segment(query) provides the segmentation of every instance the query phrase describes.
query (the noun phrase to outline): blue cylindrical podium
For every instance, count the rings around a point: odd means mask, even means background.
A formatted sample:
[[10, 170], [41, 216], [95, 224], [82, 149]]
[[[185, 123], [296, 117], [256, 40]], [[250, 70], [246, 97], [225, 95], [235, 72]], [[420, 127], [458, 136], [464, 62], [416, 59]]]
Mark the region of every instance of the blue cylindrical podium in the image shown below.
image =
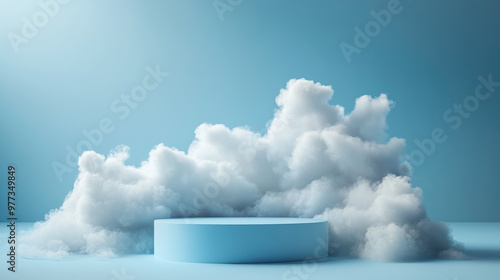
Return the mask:
[[277, 218], [243, 217], [241, 218], [188, 218], [162, 219], [154, 221], [154, 253], [157, 258], [170, 261], [205, 263], [254, 263], [298, 261], [317, 259], [327, 257], [328, 239], [328, 224], [326, 220], [302, 218]]

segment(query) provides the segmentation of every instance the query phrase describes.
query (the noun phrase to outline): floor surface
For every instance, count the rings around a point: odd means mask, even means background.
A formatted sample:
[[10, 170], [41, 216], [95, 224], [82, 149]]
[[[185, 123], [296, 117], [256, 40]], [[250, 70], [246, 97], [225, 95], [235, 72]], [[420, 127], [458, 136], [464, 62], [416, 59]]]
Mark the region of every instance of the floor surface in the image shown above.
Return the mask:
[[[3, 265], [0, 271], [0, 279], [45, 280], [70, 279], [74, 280], [83, 279], [129, 280], [156, 279], [243, 279], [303, 280], [308, 279], [385, 279], [412, 280], [410, 279], [470, 280], [500, 280], [500, 223], [448, 223], [453, 233], [454, 238], [464, 244], [469, 260], [433, 260], [421, 262], [403, 263], [387, 263], [353, 259], [330, 258], [322, 262], [314, 263], [244, 264], [201, 264], [168, 262], [155, 259], [153, 255], [137, 255], [114, 258], [97, 258], [85, 256], [75, 257], [60, 260], [18, 259], [17, 272], [13, 273], [7, 270], [7, 230], [6, 223], [2, 223], [0, 230], [1, 240], [5, 240], [0, 245]], [[18, 226], [25, 229], [30, 227], [32, 223], [24, 223]]]

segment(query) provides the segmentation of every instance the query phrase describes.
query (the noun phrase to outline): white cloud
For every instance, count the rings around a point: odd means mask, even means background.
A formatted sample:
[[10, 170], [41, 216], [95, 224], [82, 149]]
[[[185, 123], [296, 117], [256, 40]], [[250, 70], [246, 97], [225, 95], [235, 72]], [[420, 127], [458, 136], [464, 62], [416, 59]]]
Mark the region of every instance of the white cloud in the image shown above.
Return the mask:
[[428, 220], [423, 206], [421, 189], [411, 187], [409, 174], [401, 174], [401, 166], [405, 147], [405, 140], [397, 138], [386, 139], [386, 117], [393, 103], [383, 94], [377, 97], [363, 96], [357, 99], [354, 111], [346, 116], [342, 106], [328, 104], [334, 94], [331, 87], [305, 80], [291, 80], [275, 100], [279, 107], [264, 136], [254, 132], [245, 127], [230, 129], [223, 125], [202, 124], [195, 131], [196, 138], [187, 153], [159, 144], [150, 151], [149, 158], [138, 167], [125, 164], [128, 154], [128, 147], [118, 147], [106, 157], [91, 151], [84, 152], [79, 159], [79, 174], [72, 190], [60, 208], [51, 212], [24, 237], [22, 251], [23, 255], [51, 257], [66, 256], [74, 253], [107, 256], [129, 253], [151, 253], [153, 246], [153, 219], [193, 216], [282, 216], [321, 217], [329, 220], [333, 254], [355, 256], [384, 261], [397, 261], [460, 254], [445, 225]]

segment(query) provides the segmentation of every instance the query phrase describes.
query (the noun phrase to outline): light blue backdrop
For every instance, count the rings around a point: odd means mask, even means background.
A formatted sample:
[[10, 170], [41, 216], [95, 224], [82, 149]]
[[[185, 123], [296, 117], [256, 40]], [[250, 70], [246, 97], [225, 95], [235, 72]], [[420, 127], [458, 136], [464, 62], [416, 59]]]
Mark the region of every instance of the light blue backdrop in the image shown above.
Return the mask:
[[[500, 87], [487, 98], [475, 104], [474, 93], [480, 76], [500, 81], [499, 3], [495, 1], [461, 1], [401, 0], [399, 4], [391, 0], [371, 1], [243, 1], [231, 0], [209, 1], [88, 1], [74, 0], [42, 5], [37, 1], [0, 0], [0, 93], [1, 168], [6, 171], [8, 163], [18, 167], [18, 213], [24, 222], [39, 220], [51, 209], [59, 207], [72, 186], [78, 170], [66, 164], [67, 149], [84, 148], [84, 130], [94, 136], [93, 150], [106, 154], [118, 144], [131, 146], [130, 164], [139, 164], [153, 146], [161, 142], [185, 151], [194, 137], [194, 129], [203, 122], [223, 123], [231, 127], [246, 125], [262, 133], [275, 108], [274, 99], [289, 79], [302, 77], [333, 86], [335, 93], [333, 102], [352, 110], [355, 98], [361, 95], [387, 93], [396, 104], [388, 119], [389, 135], [406, 138], [409, 152], [419, 149], [414, 140], [430, 138], [434, 128], [442, 128], [447, 137], [445, 143], [438, 143], [420, 165], [422, 151], [413, 153], [415, 166], [413, 183], [424, 189], [424, 201], [431, 218], [448, 221], [500, 221], [499, 155]], [[156, 66], [169, 77], [157, 76], [157, 87], [147, 92], [139, 102], [123, 99]], [[472, 112], [461, 115], [451, 112], [446, 122], [442, 114], [465, 101]], [[365, 29], [368, 23], [369, 42], [356, 33], [355, 28]], [[340, 46], [343, 42], [354, 52], [346, 59]], [[1, 219], [6, 217], [5, 199], [0, 199]], [[379, 13], [381, 9], [393, 11], [390, 21]], [[372, 10], [386, 26], [373, 25], [374, 16]], [[54, 163], [65, 172], [59, 178], [54, 171]], [[107, 130], [101, 138], [93, 129]], [[7, 195], [4, 187], [0, 197]], [[0, 180], [8, 181], [5, 174]]]

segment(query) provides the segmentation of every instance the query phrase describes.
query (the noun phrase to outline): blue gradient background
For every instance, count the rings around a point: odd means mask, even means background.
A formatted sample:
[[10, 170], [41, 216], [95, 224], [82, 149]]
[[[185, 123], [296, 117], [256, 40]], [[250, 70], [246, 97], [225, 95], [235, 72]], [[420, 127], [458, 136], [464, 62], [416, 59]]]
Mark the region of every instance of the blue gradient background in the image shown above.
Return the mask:
[[[429, 138], [434, 127], [446, 130], [448, 139], [414, 171], [413, 184], [423, 189], [425, 202], [430, 218], [447, 221], [500, 221], [499, 150], [500, 89], [487, 100], [455, 131], [442, 118], [444, 112], [474, 92], [478, 76], [492, 74], [494, 80], [500, 80], [500, 35], [500, 4], [496, 1], [400, 1], [403, 9], [360, 54], [354, 55], [348, 64], [339, 47], [342, 41], [352, 44], [355, 26], [363, 27], [371, 19], [370, 10], [386, 9], [388, 1], [244, 1], [220, 20], [211, 1], [71, 1], [15, 54], [7, 38], [9, 32], [21, 33], [22, 17], [30, 17], [40, 9], [37, 1], [0, 0], [0, 95], [1, 167], [6, 170], [8, 164], [14, 163], [18, 170], [18, 214], [22, 221], [40, 220], [51, 209], [59, 207], [72, 186], [77, 174], [76, 167], [59, 181], [51, 165], [54, 161], [65, 163], [67, 145], [74, 148], [83, 137], [82, 130], [96, 128], [103, 117], [111, 118], [117, 127], [93, 150], [105, 154], [120, 143], [131, 147], [130, 164], [141, 164], [152, 147], [161, 142], [185, 151], [194, 137], [194, 129], [203, 122], [225, 124], [230, 127], [246, 125], [262, 133], [275, 108], [274, 99], [289, 79], [302, 77], [334, 87], [333, 103], [345, 106], [348, 113], [353, 108], [355, 98], [365, 94], [378, 95], [385, 92], [396, 104], [388, 119], [390, 136], [407, 138], [408, 152], [416, 149], [415, 139]], [[110, 108], [111, 103], [140, 83], [146, 72], [145, 67], [158, 65], [171, 75], [121, 122]], [[5, 199], [0, 199], [0, 209], [6, 209]], [[7, 212], [2, 210], [0, 216], [4, 221]]]

